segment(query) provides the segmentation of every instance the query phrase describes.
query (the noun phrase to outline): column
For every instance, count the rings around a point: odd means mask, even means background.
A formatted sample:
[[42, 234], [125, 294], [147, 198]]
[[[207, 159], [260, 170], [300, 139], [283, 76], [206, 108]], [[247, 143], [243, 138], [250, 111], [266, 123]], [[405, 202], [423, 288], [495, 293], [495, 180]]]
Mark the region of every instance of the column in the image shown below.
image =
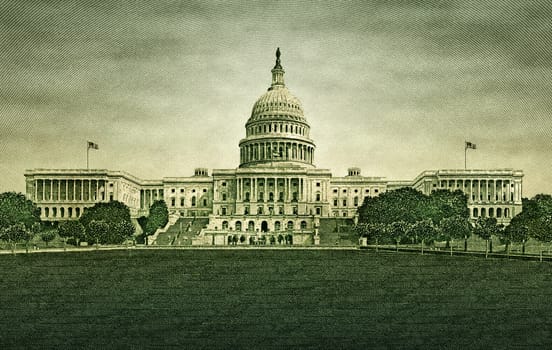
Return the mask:
[[94, 181], [96, 182], [96, 201], [99, 201], [100, 200], [99, 189], [99, 185], [98, 180]]

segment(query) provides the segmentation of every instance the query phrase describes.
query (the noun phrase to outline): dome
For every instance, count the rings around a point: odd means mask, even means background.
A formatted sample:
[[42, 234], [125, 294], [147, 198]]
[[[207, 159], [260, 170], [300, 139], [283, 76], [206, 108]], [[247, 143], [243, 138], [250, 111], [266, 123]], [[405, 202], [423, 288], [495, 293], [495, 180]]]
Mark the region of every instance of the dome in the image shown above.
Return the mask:
[[310, 138], [310, 128], [303, 114], [303, 109], [300, 101], [285, 86], [283, 77], [285, 72], [280, 63], [280, 49], [276, 50], [276, 63], [272, 71], [272, 84], [264, 94], [258, 98], [253, 106], [251, 115], [246, 124], [246, 137], [240, 141], [240, 167], [314, 167], [313, 160], [315, 147], [314, 143]]
[[292, 95], [290, 91], [285, 87], [279, 87], [275, 89], [271, 89], [261, 96], [255, 103], [252, 109], [251, 116], [248, 122], [251, 122], [268, 117], [273, 116], [278, 118], [299, 120], [306, 123], [306, 121], [303, 115], [303, 111], [301, 103], [298, 98]]

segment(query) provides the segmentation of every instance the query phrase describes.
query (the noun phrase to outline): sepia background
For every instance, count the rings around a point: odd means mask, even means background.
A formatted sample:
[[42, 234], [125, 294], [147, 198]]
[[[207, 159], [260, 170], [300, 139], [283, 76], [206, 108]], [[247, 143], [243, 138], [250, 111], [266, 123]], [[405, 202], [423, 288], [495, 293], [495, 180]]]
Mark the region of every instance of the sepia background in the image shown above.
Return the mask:
[[90, 152], [90, 167], [124, 170], [144, 179], [192, 175], [194, 167], [233, 168], [239, 163], [238, 141], [244, 137], [243, 127], [258, 96], [269, 86], [276, 47], [281, 47], [286, 84], [302, 101], [317, 147], [315, 162], [318, 167], [332, 169], [334, 176], [344, 176], [349, 165], [363, 168], [363, 175], [384, 176], [393, 180], [412, 179], [424, 169], [464, 168], [464, 140], [477, 144], [477, 150], [468, 150], [468, 168], [513, 168], [525, 170], [524, 196], [552, 192], [552, 115], [552, 6], [549, 1], [391, 1], [325, 2], [267, 1], [254, 3], [217, 1], [158, 1], [0, 1], [0, 191], [24, 191], [24, 170], [34, 168], [86, 168], [86, 140], [99, 144], [99, 150]]

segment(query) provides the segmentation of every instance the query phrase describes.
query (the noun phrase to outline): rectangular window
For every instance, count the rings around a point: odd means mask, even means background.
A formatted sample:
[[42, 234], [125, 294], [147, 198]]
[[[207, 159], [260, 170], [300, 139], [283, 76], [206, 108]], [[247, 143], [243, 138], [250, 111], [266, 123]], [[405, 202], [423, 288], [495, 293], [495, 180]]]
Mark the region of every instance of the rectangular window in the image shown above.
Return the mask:
[[185, 202], [184, 198], [181, 198], [180, 201], [180, 206], [183, 207], [184, 206], [184, 202]]
[[335, 206], [339, 205], [338, 204], [338, 200], [336, 199], [334, 199], [333, 204]]
[[175, 205], [175, 200], [173, 197], [171, 200], [171, 206], [174, 207]]
[[343, 206], [347, 206], [347, 201], [345, 198], [343, 201]]
[[320, 187], [321, 185], [320, 181], [319, 183], [318, 181], [316, 184], [316, 187]]

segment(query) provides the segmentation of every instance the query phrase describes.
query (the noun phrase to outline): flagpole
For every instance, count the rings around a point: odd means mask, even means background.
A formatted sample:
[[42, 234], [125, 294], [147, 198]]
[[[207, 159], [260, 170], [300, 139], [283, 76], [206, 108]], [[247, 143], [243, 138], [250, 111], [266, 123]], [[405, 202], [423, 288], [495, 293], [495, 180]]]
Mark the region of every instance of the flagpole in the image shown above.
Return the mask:
[[465, 140], [465, 171], [467, 168], [467, 143]]

